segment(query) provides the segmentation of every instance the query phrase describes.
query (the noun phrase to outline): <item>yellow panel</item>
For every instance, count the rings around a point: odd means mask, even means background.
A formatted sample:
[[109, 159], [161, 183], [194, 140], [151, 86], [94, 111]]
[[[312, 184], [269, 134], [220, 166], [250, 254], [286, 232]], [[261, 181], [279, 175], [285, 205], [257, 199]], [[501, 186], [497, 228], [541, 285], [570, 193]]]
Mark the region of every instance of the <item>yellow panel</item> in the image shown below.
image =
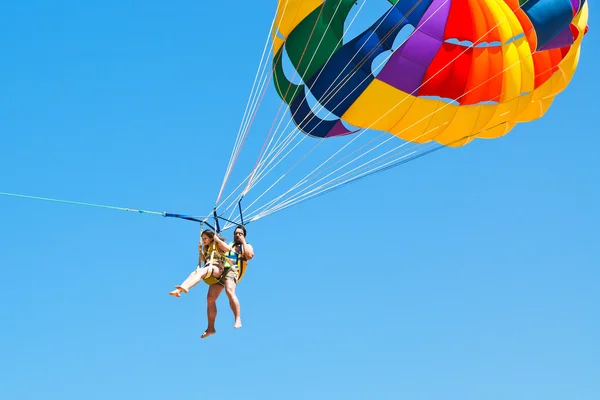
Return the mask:
[[[518, 98], [517, 107], [510, 120], [513, 120], [526, 109], [528, 108], [532, 101], [535, 84], [535, 69], [532, 56], [529, 45], [525, 37], [514, 42], [519, 55], [519, 68], [521, 75], [521, 83], [519, 92], [514, 95]], [[522, 95], [522, 93], [529, 93], [526, 95]]]
[[514, 38], [514, 37], [524, 33], [523, 29], [517, 17], [506, 2], [503, 0], [495, 0], [505, 16], [506, 20], [508, 23], [512, 32], [510, 39]]
[[522, 38], [514, 42], [518, 52], [520, 60], [521, 80], [521, 87], [520, 92], [532, 92], [535, 87], [535, 69], [533, 59], [529, 45], [526, 38]]
[[541, 103], [542, 112], [542, 116], [547, 112], [553, 102], [555, 98], [556, 97], [551, 97], [543, 99], [539, 102]]
[[[588, 7], [586, 3], [573, 22], [581, 32], [578, 38], [563, 61], [559, 65], [560, 70], [541, 86], [534, 90], [535, 78], [534, 64], [529, 44], [526, 37], [502, 46], [504, 63], [502, 96], [500, 104], [459, 106], [438, 100], [419, 98], [412, 96], [376, 79], [366, 89], [342, 117], [347, 122], [357, 127], [388, 131], [404, 140], [421, 143], [432, 140], [454, 147], [462, 146], [475, 138], [493, 139], [505, 135], [519, 122], [531, 121], [542, 117], [549, 108], [557, 93], [565, 89], [574, 75], [578, 63], [583, 32], [587, 25]], [[502, 0], [487, 0], [488, 16], [492, 16], [501, 40], [505, 42], [517, 35], [524, 33], [516, 16]], [[288, 0], [291, 4], [298, 1]]]
[[436, 140], [437, 142], [437, 137], [445, 131], [451, 122], [458, 112], [460, 107], [456, 105], [449, 103], [444, 103], [434, 114], [429, 126], [423, 136], [423, 139], [428, 140]]
[[[534, 79], [533, 72], [528, 74], [527, 69], [533, 70], [533, 59], [530, 65], [521, 65], [524, 58], [531, 57], [528, 44], [525, 38], [522, 38], [502, 46], [504, 71], [503, 76], [503, 88], [500, 102], [510, 101], [517, 98], [524, 91], [523, 87], [529, 87], [533, 90]], [[506, 21], [501, 22], [501, 26], [508, 24], [502, 31], [502, 43], [524, 33], [520, 23], [518, 19], [507, 4], [502, 0], [494, 0], [487, 3], [494, 12], [499, 9]], [[511, 36], [506, 37], [507, 33]]]
[[285, 39], [297, 25], [313, 11], [324, 3], [320, 0], [279, 0], [276, 19], [274, 25], [272, 35], [274, 41], [277, 36], [276, 34], [277, 30]]
[[[493, 17], [495, 21], [494, 26], [496, 26], [502, 43], [506, 42], [510, 39], [514, 37], [511, 23], [505, 11], [502, 7], [502, 5], [507, 6], [502, 0], [490, 0], [486, 2]], [[513, 14], [508, 7], [509, 14]]]
[[588, 3], [586, 2], [580, 10], [577, 16], [574, 18], [573, 23], [582, 33], [584, 32], [586, 27], [588, 23]]
[[401, 91], [382, 81], [375, 79], [365, 90], [345, 113], [343, 114], [342, 119], [357, 127], [388, 131], [404, 116], [411, 107], [414, 97]]
[[489, 123], [496, 113], [498, 109], [498, 105], [494, 104], [488, 104], [484, 105], [478, 105], [475, 107], [479, 107], [480, 111], [479, 115], [478, 120], [474, 128], [474, 132], [480, 132], [485, 129], [486, 126], [489, 126]]
[[273, 57], [275, 57], [285, 42], [284, 40], [278, 37], [276, 37], [274, 38], [273, 51]]
[[477, 136], [473, 135], [474, 136], [469, 136], [462, 139], [454, 142], [446, 146], [451, 147], [456, 148], [461, 147], [469, 143], [477, 138]]
[[424, 143], [430, 140], [424, 137], [430, 123], [437, 109], [445, 104], [445, 103], [439, 100], [418, 98], [414, 98], [412, 105], [410, 109], [403, 118], [399, 120], [397, 124], [393, 126], [390, 130], [391, 133], [405, 140], [420, 143]]
[[504, 122], [500, 124], [493, 127], [491, 127], [477, 135], [477, 138], [486, 139], [495, 139], [504, 136], [517, 124], [508, 122]]
[[[494, 15], [490, 9], [487, 5], [487, 0], [477, 0], [480, 8], [485, 18], [480, 21], [481, 25], [485, 32], [479, 32], [476, 37], [480, 39], [476, 42], [489, 42], [496, 41], [499, 36], [498, 29], [497, 27], [498, 23]], [[482, 22], [485, 21], [485, 23]]]
[[460, 143], [465, 144], [465, 139], [476, 133], [475, 127], [476, 128], [479, 117], [482, 110], [480, 106], [459, 106], [455, 116], [449, 122], [445, 129], [434, 139], [438, 142], [448, 146], [457, 147]]
[[521, 81], [522, 77], [519, 53], [517, 47], [512, 43], [507, 45], [503, 45], [502, 48], [504, 59], [503, 86], [500, 102], [502, 103], [518, 97], [521, 92]]
[[552, 78], [548, 80], [534, 91], [533, 100], [538, 100], [549, 97], [555, 95], [553, 88]]
[[538, 119], [542, 116], [543, 112], [541, 102], [537, 100], [535, 101], [531, 101], [526, 108], [521, 111], [518, 115], [513, 118], [513, 121], [518, 122], [527, 122], [532, 121]]
[[516, 113], [515, 113], [511, 119], [513, 121], [518, 122], [517, 119], [529, 106], [532, 102], [533, 94], [531, 91], [529, 94], [521, 96], [518, 99], [518, 104]]
[[497, 104], [494, 116], [490, 119], [486, 125], [482, 130], [487, 130], [508, 121], [512, 120], [516, 114], [518, 110], [519, 106], [519, 98], [515, 98], [506, 102]]
[[580, 46], [576, 47], [572, 47], [570, 52], [567, 57], [559, 64], [559, 68], [562, 70], [566, 77], [568, 82], [572, 79], [575, 73], [578, 64], [581, 51], [581, 47]]
[[551, 85], [552, 97], [558, 94], [564, 90], [569, 84], [569, 80], [565, 74], [565, 72], [559, 67], [558, 71], [555, 72], [550, 79]]

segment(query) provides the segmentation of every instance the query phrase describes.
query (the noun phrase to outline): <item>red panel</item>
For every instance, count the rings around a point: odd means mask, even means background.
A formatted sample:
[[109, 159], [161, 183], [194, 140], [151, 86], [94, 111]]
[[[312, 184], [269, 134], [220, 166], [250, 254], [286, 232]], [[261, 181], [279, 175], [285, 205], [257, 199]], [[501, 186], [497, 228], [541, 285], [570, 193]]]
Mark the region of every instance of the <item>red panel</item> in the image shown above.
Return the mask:
[[474, 23], [469, 5], [467, 1], [461, 0], [463, 1], [452, 1], [444, 35], [444, 40], [453, 39], [457, 39], [461, 41], [467, 40], [472, 42], [476, 40], [474, 37], [474, 28], [473, 30]]
[[463, 104], [475, 104], [485, 101], [499, 101], [501, 95], [503, 84], [503, 74], [502, 76], [503, 59], [502, 50], [498, 47], [474, 49], [473, 63], [468, 83], [466, 87], [466, 93], [461, 102]]
[[463, 47], [448, 43], [444, 43], [429, 67], [425, 75], [424, 84], [419, 91], [419, 96], [437, 96], [454, 99], [458, 101], [461, 101], [466, 89], [469, 76], [471, 69], [473, 54], [473, 49]]
[[542, 51], [533, 54], [533, 59], [535, 70], [535, 88], [537, 88], [546, 82], [558, 69], [558, 65], [563, 59], [566, 53], [563, 54], [563, 50], [559, 49], [551, 49], [553, 50]]

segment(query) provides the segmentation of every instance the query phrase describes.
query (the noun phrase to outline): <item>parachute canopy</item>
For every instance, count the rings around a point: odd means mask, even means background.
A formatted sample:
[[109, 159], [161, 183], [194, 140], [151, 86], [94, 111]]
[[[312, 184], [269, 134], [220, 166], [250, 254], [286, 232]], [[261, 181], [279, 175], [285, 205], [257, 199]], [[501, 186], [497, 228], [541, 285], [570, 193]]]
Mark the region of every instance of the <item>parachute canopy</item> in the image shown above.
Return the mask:
[[[230, 212], [228, 227], [239, 221], [231, 221], [238, 208], [241, 221], [251, 222], [384, 171], [400, 166], [444, 148], [462, 146], [478, 138], [499, 138], [520, 123], [540, 119], [549, 108], [555, 97], [567, 87], [576, 70], [583, 39], [587, 30], [588, 6], [585, 0], [286, 0], [279, 1], [217, 201], [217, 208]], [[223, 200], [224, 189], [270, 83], [282, 101], [250, 174], [240, 176], [241, 183]], [[271, 180], [264, 179], [270, 174], [279, 174]], [[366, 16], [356, 24], [359, 14]]]
[[[407, 141], [422, 143], [433, 141], [449, 146], [461, 146], [476, 138], [497, 138], [509, 132], [517, 123], [531, 121], [542, 117], [558, 94], [566, 88], [576, 70], [582, 39], [587, 30], [588, 8], [585, 0], [388, 0], [392, 7], [367, 29], [349, 41], [345, 39], [344, 26], [352, 8], [358, 3], [354, 0], [279, 0], [277, 14], [272, 31], [273, 49], [273, 74], [276, 90], [288, 106], [294, 122], [299, 129], [312, 137], [327, 138], [350, 134], [360, 129], [373, 129], [388, 132]], [[288, 59], [303, 84], [295, 85], [284, 71], [284, 56]], [[315, 100], [319, 108], [327, 110], [335, 119], [319, 118], [308, 98]], [[400, 33], [409, 31], [408, 37], [395, 49], [394, 44]], [[382, 64], [377, 66], [382, 54], [387, 54]]]

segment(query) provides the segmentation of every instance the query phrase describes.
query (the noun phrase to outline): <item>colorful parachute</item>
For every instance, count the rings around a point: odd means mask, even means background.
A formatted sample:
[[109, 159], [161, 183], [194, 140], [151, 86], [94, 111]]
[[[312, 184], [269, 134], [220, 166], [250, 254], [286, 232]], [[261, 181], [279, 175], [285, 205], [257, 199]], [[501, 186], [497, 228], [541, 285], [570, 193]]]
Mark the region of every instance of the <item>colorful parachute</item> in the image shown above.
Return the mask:
[[[354, 133], [352, 127], [387, 131], [405, 140], [420, 143], [435, 141], [448, 146], [461, 146], [476, 138], [496, 138], [509, 132], [517, 123], [531, 121], [542, 117], [558, 94], [566, 88], [576, 69], [583, 37], [587, 31], [588, 7], [585, 0], [391, 0], [392, 7], [369, 28], [348, 42], [344, 40], [344, 25], [356, 0], [280, 0], [272, 34], [274, 46], [274, 82], [279, 95], [288, 105], [295, 124], [305, 133], [314, 137], [325, 138]], [[303, 85], [293, 84], [284, 71], [283, 56], [288, 57]], [[332, 120], [318, 117], [308, 101], [308, 92], [320, 106], [338, 119]], [[407, 40], [394, 50], [394, 41], [404, 28], [413, 29]], [[374, 73], [374, 60], [384, 52], [391, 53], [381, 70]]]

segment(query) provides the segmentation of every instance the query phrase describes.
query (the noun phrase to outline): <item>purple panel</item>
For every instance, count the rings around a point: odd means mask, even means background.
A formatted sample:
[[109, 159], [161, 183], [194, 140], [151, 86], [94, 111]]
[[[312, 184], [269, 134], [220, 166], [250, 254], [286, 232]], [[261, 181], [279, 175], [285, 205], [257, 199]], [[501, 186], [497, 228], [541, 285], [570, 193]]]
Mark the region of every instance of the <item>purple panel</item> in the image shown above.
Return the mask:
[[452, 2], [447, 0], [434, 0], [419, 23], [416, 29], [438, 39], [443, 40], [446, 25]]
[[434, 0], [410, 37], [399, 49], [395, 51], [377, 77], [380, 80], [407, 93], [413, 93], [419, 88], [429, 65], [436, 55], [443, 43], [444, 33], [450, 9], [451, 2], [446, 0]]
[[338, 120], [331, 130], [327, 133], [326, 138], [337, 136], [341, 136], [357, 132], [355, 131], [350, 131], [342, 124], [341, 120]]
[[558, 34], [558, 35], [540, 49], [540, 51], [560, 48], [572, 45], [574, 42], [574, 38], [569, 25]]
[[574, 14], [577, 14], [579, 10], [580, 4], [580, 0], [571, 0], [571, 2], [574, 12]]
[[[400, 48], [396, 52], [396, 53], [422, 66], [427, 67], [432, 61], [444, 42], [419, 31], [415, 31], [412, 37]], [[390, 58], [394, 58], [393, 54]]]
[[384, 68], [376, 78], [406, 93], [415, 93], [421, 84], [427, 70], [427, 67], [422, 66], [398, 55], [390, 59]]

